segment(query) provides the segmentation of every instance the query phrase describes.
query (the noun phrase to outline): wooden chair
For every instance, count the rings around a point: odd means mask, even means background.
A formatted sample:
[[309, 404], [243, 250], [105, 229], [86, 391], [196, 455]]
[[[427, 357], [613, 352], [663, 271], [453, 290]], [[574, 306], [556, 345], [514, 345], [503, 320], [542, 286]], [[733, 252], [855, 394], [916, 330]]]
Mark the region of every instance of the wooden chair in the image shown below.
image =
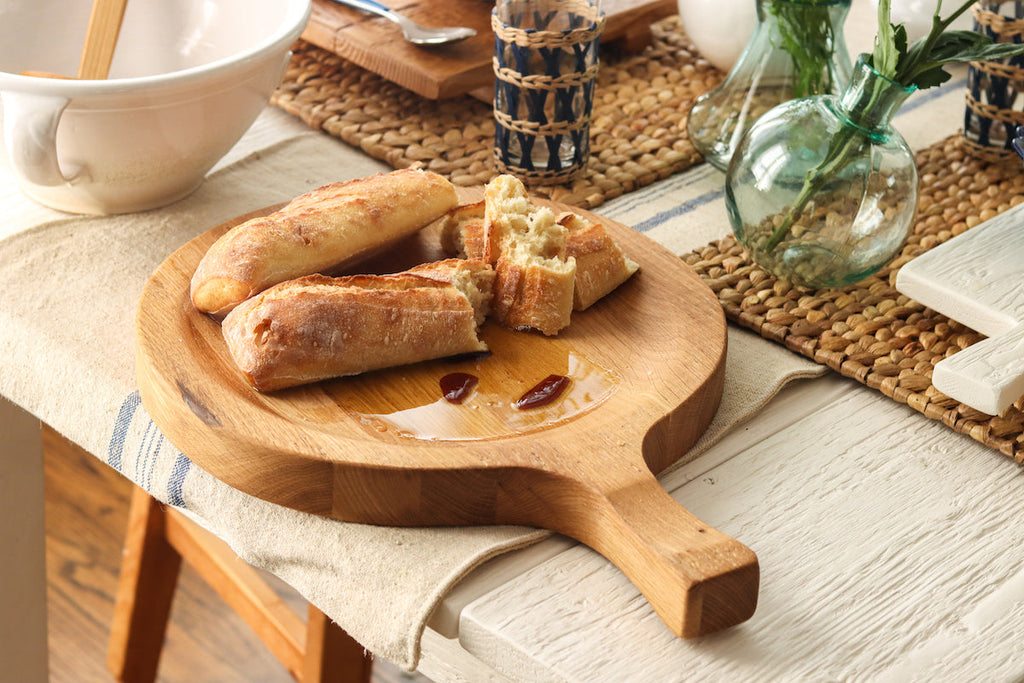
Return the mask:
[[107, 661], [108, 668], [121, 683], [150, 683], [154, 682], [182, 560], [188, 562], [247, 623], [299, 683], [343, 682], [370, 683], [373, 658], [353, 639], [311, 604], [306, 624], [282, 601], [252, 567], [240, 561], [228, 545], [174, 509], [163, 505], [136, 486], [132, 497], [119, 585], [116, 598]]

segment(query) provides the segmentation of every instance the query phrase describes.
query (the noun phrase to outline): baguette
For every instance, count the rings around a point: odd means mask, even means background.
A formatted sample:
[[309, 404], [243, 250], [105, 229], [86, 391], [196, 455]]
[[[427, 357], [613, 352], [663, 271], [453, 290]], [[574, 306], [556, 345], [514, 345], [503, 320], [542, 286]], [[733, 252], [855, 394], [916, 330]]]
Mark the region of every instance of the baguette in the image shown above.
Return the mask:
[[487, 237], [493, 237], [493, 233], [485, 236], [484, 226], [485, 202], [481, 201], [474, 203], [461, 205], [448, 212], [441, 224], [441, 247], [449, 255], [467, 259], [481, 259], [493, 264], [497, 257], [497, 245], [488, 242]]
[[272, 285], [360, 259], [378, 248], [416, 231], [442, 216], [459, 202], [454, 186], [440, 175], [426, 171], [407, 169], [324, 186], [298, 197], [281, 209], [267, 216], [253, 219], [234, 227], [213, 244], [201, 261], [191, 280], [191, 299], [197, 310], [217, 316], [225, 314], [240, 303]]
[[[576, 268], [573, 298], [573, 310], [585, 310], [619, 286], [639, 269], [638, 264], [627, 257], [602, 224], [590, 221], [572, 212], [564, 212], [557, 217], [557, 222], [566, 228], [565, 253], [576, 260]], [[447, 254], [464, 258], [487, 258], [498, 251], [492, 246], [494, 234], [485, 235], [483, 203], [460, 205], [448, 213], [442, 224], [441, 242]]]
[[546, 207], [535, 207], [529, 199], [524, 184], [512, 175], [501, 175], [492, 180], [485, 188], [484, 245], [498, 245], [498, 255], [494, 262], [495, 278], [492, 314], [501, 324], [514, 329], [532, 328], [546, 335], [554, 335], [569, 325], [573, 302], [573, 292], [576, 269], [575, 259], [566, 255], [566, 228], [556, 222], [554, 213]]
[[492, 302], [495, 273], [491, 265], [481, 259], [457, 259], [453, 258], [432, 263], [422, 264], [405, 271], [407, 274], [423, 276], [439, 282], [454, 285], [467, 296], [476, 314], [476, 322], [478, 326], [482, 325], [490, 311]]
[[635, 273], [639, 267], [637, 263], [628, 258], [603, 226], [570, 212], [566, 212], [558, 217], [558, 223], [567, 228], [566, 253], [576, 261], [576, 273], [573, 308], [578, 311], [585, 310], [615, 289]]
[[316, 274], [277, 284], [236, 307], [223, 319], [222, 332], [232, 358], [254, 389], [268, 391], [442, 357], [488, 350], [476, 333], [484, 312], [473, 308], [487, 305], [493, 272], [486, 263], [450, 267], [434, 266], [433, 276], [406, 272], [388, 275], [358, 275], [334, 278]]

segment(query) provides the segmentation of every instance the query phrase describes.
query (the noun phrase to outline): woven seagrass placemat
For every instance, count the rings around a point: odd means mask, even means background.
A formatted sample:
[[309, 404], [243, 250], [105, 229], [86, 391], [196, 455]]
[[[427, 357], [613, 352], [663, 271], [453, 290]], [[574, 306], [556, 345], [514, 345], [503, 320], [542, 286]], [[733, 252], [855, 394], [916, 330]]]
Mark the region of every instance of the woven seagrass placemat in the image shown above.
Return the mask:
[[[395, 168], [422, 166], [448, 177], [455, 184], [465, 186], [486, 184], [496, 173], [493, 161], [494, 123], [491, 105], [469, 96], [437, 101], [423, 98], [312, 44], [301, 41], [293, 48], [294, 54], [283, 83], [271, 102], [300, 118], [313, 128], [337, 137]], [[535, 194], [590, 209], [608, 200], [694, 166], [702, 161], [685, 135], [685, 117], [694, 99], [721, 80], [722, 74], [697, 54], [682, 30], [676, 15], [653, 24], [651, 44], [638, 54], [602, 53], [591, 127], [591, 157], [584, 174], [570, 184], [532, 189]]]
[[[969, 152], [962, 137], [955, 136], [917, 154], [921, 183], [918, 215], [912, 237], [890, 266], [860, 284], [843, 289], [811, 291], [791, 287], [750, 262], [743, 249], [730, 237], [683, 257], [713, 287], [729, 319], [865, 385], [1024, 463], [1024, 400], [1018, 401], [1001, 416], [987, 416], [940, 393], [931, 384], [931, 368], [941, 359], [984, 338], [980, 335], [899, 293], [892, 284], [896, 270], [909, 259], [1024, 200], [1024, 176], [1017, 161], [1002, 161]], [[484, 184], [496, 174], [492, 159], [494, 124], [490, 105], [469, 96], [439, 101], [425, 99], [316, 46], [300, 41], [282, 86], [272, 102], [317, 129], [341, 139], [395, 168], [421, 166], [435, 171], [464, 186]], [[588, 209], [702, 162], [685, 135], [685, 117], [694, 99], [721, 80], [721, 73], [697, 55], [675, 16], [653, 24], [653, 41], [641, 54], [629, 55], [602, 54], [592, 126], [592, 157], [585, 174], [569, 185], [533, 188], [535, 193]]]
[[813, 291], [792, 287], [752, 263], [746, 253], [731, 236], [683, 257], [716, 292], [729, 319], [867, 386], [993, 448], [1019, 462], [1024, 462], [1024, 397], [999, 416], [988, 416], [940, 393], [931, 384], [932, 367], [940, 360], [985, 337], [899, 293], [893, 285], [898, 268], [919, 254], [1024, 201], [1024, 176], [1019, 161], [993, 162], [970, 155], [961, 136], [954, 136], [916, 154], [921, 179], [918, 212], [913, 232], [902, 251], [886, 269], [851, 287]]

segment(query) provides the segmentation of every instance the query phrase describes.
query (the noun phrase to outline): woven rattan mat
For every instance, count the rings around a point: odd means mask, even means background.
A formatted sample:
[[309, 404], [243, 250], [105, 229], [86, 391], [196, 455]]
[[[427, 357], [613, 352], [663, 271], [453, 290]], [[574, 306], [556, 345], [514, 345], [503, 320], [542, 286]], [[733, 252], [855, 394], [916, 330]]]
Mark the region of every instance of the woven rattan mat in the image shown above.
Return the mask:
[[[1017, 402], [1000, 417], [987, 416], [938, 392], [931, 384], [931, 369], [938, 361], [984, 337], [902, 295], [892, 285], [896, 269], [912, 257], [1024, 200], [1024, 176], [1018, 162], [1000, 162], [969, 155], [961, 137], [954, 137], [917, 154], [922, 186], [914, 234], [890, 267], [856, 286], [815, 292], [793, 288], [752, 264], [733, 238], [726, 239], [683, 257], [713, 288], [731, 320], [862, 383], [1024, 463], [1024, 399]], [[492, 159], [494, 124], [490, 105], [468, 96], [442, 101], [427, 100], [316, 46], [299, 41], [283, 85], [276, 93], [272, 103], [299, 117], [311, 127], [337, 137], [396, 168], [419, 166], [436, 171], [462, 186], [483, 185], [495, 175]], [[535, 193], [587, 209], [702, 162], [685, 135], [685, 116], [695, 98], [718, 82], [722, 75], [696, 54], [675, 16], [654, 24], [652, 43], [640, 55], [603, 54], [592, 125], [592, 155], [586, 173], [571, 185], [535, 188]]]
[[[465, 186], [486, 184], [493, 176], [494, 121], [491, 106], [470, 96], [438, 101], [423, 98], [312, 44], [299, 41], [282, 87], [275, 93], [272, 102], [315, 128], [337, 137], [395, 168], [421, 166], [447, 176], [454, 184]], [[694, 99], [721, 80], [721, 73], [696, 54], [681, 28], [677, 16], [654, 23], [652, 43], [640, 54], [602, 53], [591, 127], [591, 157], [585, 173], [570, 185], [534, 188], [536, 194], [588, 209], [702, 162], [685, 134], [685, 117]]]
[[731, 236], [683, 257], [716, 292], [729, 319], [866, 385], [1020, 462], [1024, 462], [1024, 397], [998, 417], [991, 417], [939, 393], [931, 384], [932, 367], [940, 360], [985, 337], [899, 293], [893, 286], [896, 270], [915, 256], [1024, 201], [1024, 176], [1019, 161], [993, 162], [970, 156], [961, 137], [956, 135], [917, 154], [921, 182], [918, 214], [912, 235], [902, 251], [887, 268], [859, 284], [845, 288], [813, 291], [792, 287], [753, 264]]

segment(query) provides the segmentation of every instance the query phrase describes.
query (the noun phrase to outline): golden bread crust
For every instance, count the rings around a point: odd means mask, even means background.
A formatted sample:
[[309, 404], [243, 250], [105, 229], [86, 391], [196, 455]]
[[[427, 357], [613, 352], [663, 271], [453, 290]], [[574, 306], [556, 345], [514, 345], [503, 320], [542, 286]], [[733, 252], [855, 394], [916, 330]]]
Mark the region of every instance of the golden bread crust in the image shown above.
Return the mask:
[[488, 350], [477, 334], [477, 314], [467, 294], [454, 285], [421, 275], [402, 273], [390, 275], [361, 275], [333, 278], [315, 274], [278, 284], [240, 304], [225, 317], [221, 330], [233, 360], [254, 388], [267, 391], [447, 356]]
[[639, 268], [638, 264], [627, 257], [602, 224], [591, 222], [576, 214], [566, 212], [559, 216], [558, 222], [567, 228], [566, 253], [577, 261], [573, 310], [584, 310], [611, 292], [633, 275]]
[[273, 214], [248, 221], [229, 230], [205, 254], [192, 278], [190, 295], [196, 308], [206, 313], [221, 316], [246, 299], [275, 284], [357, 260], [374, 250], [420, 229], [442, 216], [458, 203], [457, 193], [451, 183], [440, 175], [422, 170], [408, 169], [322, 186], [297, 198]]

